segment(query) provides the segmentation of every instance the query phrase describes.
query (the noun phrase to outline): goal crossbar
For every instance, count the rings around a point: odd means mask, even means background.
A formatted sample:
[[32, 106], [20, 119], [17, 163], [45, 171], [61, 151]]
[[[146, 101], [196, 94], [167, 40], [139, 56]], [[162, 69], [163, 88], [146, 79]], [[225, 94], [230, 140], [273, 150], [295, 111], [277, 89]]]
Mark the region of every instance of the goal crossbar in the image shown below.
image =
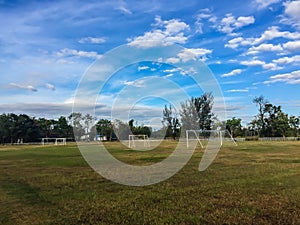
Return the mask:
[[198, 134], [201, 133], [216, 133], [218, 138], [220, 139], [221, 146], [223, 143], [223, 135], [225, 138], [225, 134], [227, 133], [232, 141], [233, 141], [236, 146], [238, 145], [228, 130], [222, 130], [218, 129], [216, 130], [186, 130], [186, 140], [187, 148], [189, 148], [189, 133], [193, 133], [194, 134], [196, 138], [198, 143], [199, 143], [202, 148], [204, 148], [204, 147]]
[[45, 145], [45, 141], [48, 143], [49, 140], [54, 140], [54, 144], [57, 145], [60, 143], [63, 145], [66, 145], [66, 138], [42, 138], [42, 142], [41, 140], [42, 145]]
[[142, 138], [142, 141], [144, 141], [144, 147], [150, 147], [150, 145], [148, 135], [129, 135], [129, 145], [130, 149], [131, 147], [135, 148], [136, 147], [135, 138]]

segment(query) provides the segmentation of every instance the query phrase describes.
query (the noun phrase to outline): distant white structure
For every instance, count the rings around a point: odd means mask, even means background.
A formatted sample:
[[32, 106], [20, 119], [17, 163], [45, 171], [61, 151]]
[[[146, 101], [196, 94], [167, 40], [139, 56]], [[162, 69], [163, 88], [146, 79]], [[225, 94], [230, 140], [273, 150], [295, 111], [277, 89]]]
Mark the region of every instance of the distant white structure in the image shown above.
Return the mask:
[[42, 138], [41, 144], [43, 145], [51, 143], [54, 143], [56, 145], [66, 145], [66, 138]]
[[[220, 142], [221, 146], [223, 144], [223, 140], [226, 134], [229, 136], [231, 141], [237, 146], [237, 144], [236, 142], [228, 130], [222, 130], [219, 128], [215, 129], [217, 130], [186, 130], [186, 140], [187, 148], [189, 148], [189, 142], [191, 135], [192, 134], [193, 134], [198, 142], [203, 149], [204, 147], [201, 141], [201, 140], [203, 141], [205, 139], [211, 138], [211, 134], [213, 133], [214, 134], [214, 138], [217, 138]], [[205, 133], [209, 134], [208, 138], [204, 138], [203, 135]], [[201, 135], [202, 133], [202, 138], [201, 139]]]
[[150, 145], [148, 135], [129, 135], [129, 147], [132, 148], [132, 147], [135, 148], [136, 146], [136, 141], [142, 141], [145, 148], [146, 147], [150, 147]]

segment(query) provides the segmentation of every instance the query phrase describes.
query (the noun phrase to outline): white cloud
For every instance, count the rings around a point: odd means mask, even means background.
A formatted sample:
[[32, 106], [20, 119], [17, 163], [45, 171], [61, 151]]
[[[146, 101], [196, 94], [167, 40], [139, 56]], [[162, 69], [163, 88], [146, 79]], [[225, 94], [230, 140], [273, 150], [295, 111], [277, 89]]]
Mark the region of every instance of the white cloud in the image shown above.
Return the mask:
[[180, 62], [180, 59], [175, 57], [171, 57], [171, 58], [166, 59], [166, 63], [175, 64]]
[[165, 77], [170, 77], [175, 76], [173, 75], [175, 74], [171, 73], [164, 76]]
[[276, 38], [296, 39], [300, 38], [300, 33], [298, 32], [294, 32], [294, 33], [287, 31], [279, 31], [279, 27], [277, 26], [274, 26], [270, 27], [258, 38], [254, 40], [252, 44], [256, 45], [262, 43], [266, 41], [272, 40]]
[[275, 3], [277, 3], [281, 1], [279, 0], [254, 0], [255, 5], [259, 8], [257, 9], [262, 9], [266, 8], [271, 5]]
[[186, 62], [190, 60], [196, 60], [200, 57], [202, 57], [202, 60], [206, 61], [206, 55], [212, 53], [212, 51], [208, 49], [200, 48], [188, 48], [190, 49], [185, 49], [179, 53], [177, 55], [181, 61]]
[[225, 47], [229, 47], [230, 48], [235, 49], [240, 46], [244, 46], [251, 45], [252, 41], [252, 39], [245, 39], [242, 37], [239, 37], [232, 39], [228, 41], [228, 44], [225, 44]]
[[147, 70], [151, 68], [147, 66], [146, 66], [139, 66], [138, 69], [138, 71]]
[[255, 59], [253, 60], [241, 61], [242, 66], [243, 65], [250, 66], [256, 66], [260, 65], [261, 66], [266, 64], [265, 62], [260, 60]]
[[249, 92], [249, 90], [247, 89], [231, 89], [233, 90], [228, 90], [225, 92], [232, 93], [238, 93]]
[[298, 64], [296, 65], [300, 64], [300, 55], [294, 55], [296, 56], [289, 57], [285, 57], [274, 60], [273, 61], [274, 63], [279, 64]]
[[145, 80], [143, 80], [139, 79], [141, 80], [131, 81], [124, 81], [124, 85], [132, 86], [137, 87], [141, 88], [139, 87], [145, 87]]
[[234, 76], [239, 74], [244, 70], [240, 69], [235, 69], [230, 72], [226, 74], [221, 75], [221, 77], [227, 77]]
[[45, 87], [48, 89], [54, 91], [56, 90], [54, 85], [47, 83], [46, 82]]
[[262, 33], [260, 37], [256, 38], [250, 37], [252, 38], [247, 38], [239, 37], [229, 40], [227, 44], [225, 44], [225, 47], [227, 47], [235, 49], [240, 46], [244, 46], [251, 45], [255, 46], [267, 41], [269, 41], [278, 38], [283, 38], [292, 40], [296, 40], [300, 38], [300, 32], [280, 31], [279, 32], [279, 27], [275, 26], [272, 26]]
[[283, 74], [279, 74], [272, 76], [271, 76], [269, 80], [264, 82], [266, 84], [281, 82], [283, 82], [289, 84], [300, 84], [300, 70], [299, 70]]
[[300, 2], [299, 0], [295, 0], [293, 1], [287, 1], [283, 4], [285, 7], [285, 13], [287, 17], [283, 19], [283, 22], [287, 22], [287, 23], [292, 25], [298, 28], [299, 30], [300, 26], [300, 11], [299, 13], [300, 6]]
[[102, 55], [100, 55], [96, 52], [92, 51], [91, 52], [83, 51], [77, 51], [79, 50], [64, 48], [66, 49], [63, 49], [58, 52], [56, 52], [56, 55], [59, 57], [74, 57], [72, 56], [80, 57], [84, 57], [89, 58], [98, 59], [102, 57]]
[[20, 89], [28, 90], [33, 92], [37, 92], [37, 89], [31, 85], [22, 85], [14, 83], [10, 83], [9, 86], [13, 88]]
[[206, 55], [212, 53], [212, 50], [201, 48], [185, 48], [185, 49], [178, 53], [177, 56], [178, 57], [173, 57], [166, 59], [166, 63], [170, 63], [175, 64], [181, 62], [179, 61], [186, 62], [192, 60], [196, 60], [200, 59], [200, 60], [204, 61], [208, 58], [207, 57]]
[[262, 52], [267, 52], [278, 51], [282, 51], [283, 49], [281, 45], [280, 44], [276, 45], [270, 44], [262, 44], [258, 46], [254, 46], [248, 49], [248, 52], [245, 54], [249, 55], [254, 54], [258, 54]]
[[120, 7], [115, 8], [125, 14], [129, 15], [133, 14], [132, 13], [130, 10], [123, 6], [118, 6]]
[[175, 68], [163, 70], [163, 72], [168, 73], [172, 73], [182, 71], [182, 69], [177, 67], [178, 68]]
[[233, 31], [243, 27], [254, 23], [255, 21], [255, 20], [253, 16], [249, 16], [245, 17], [243, 16], [237, 18], [237, 19], [230, 13], [231, 14], [226, 14], [226, 18], [225, 16], [221, 21], [219, 26], [217, 26], [218, 30], [221, 32], [226, 33], [228, 34], [233, 32]]
[[283, 44], [284, 49], [285, 49], [290, 52], [300, 52], [300, 40], [295, 40], [297, 41], [291, 41]]
[[152, 25], [156, 28], [152, 30], [144, 33], [144, 35], [135, 37], [127, 40], [131, 46], [135, 46], [144, 48], [156, 46], [165, 45], [164, 46], [173, 44], [175, 43], [182, 44], [186, 43], [186, 42], [188, 38], [185, 34], [184, 32], [189, 30], [190, 28], [188, 24], [177, 19], [168, 20], [164, 21], [158, 16], [157, 15], [155, 19], [156, 23]]
[[263, 61], [256, 59], [252, 59], [254, 60], [241, 61], [240, 64], [248, 66], [262, 66], [263, 69], [273, 70], [277, 70], [282, 68], [278, 67], [275, 63], [267, 63]]
[[202, 34], [203, 32], [203, 20], [210, 21], [208, 22], [215, 23], [217, 21], [217, 17], [211, 14], [210, 10], [208, 9], [203, 9], [202, 8], [201, 13], [198, 14], [197, 17], [195, 24], [196, 29], [196, 33], [198, 33]]
[[101, 44], [106, 42], [106, 38], [102, 37], [86, 37], [82, 38], [77, 42], [82, 43], [90, 43], [97, 44]]

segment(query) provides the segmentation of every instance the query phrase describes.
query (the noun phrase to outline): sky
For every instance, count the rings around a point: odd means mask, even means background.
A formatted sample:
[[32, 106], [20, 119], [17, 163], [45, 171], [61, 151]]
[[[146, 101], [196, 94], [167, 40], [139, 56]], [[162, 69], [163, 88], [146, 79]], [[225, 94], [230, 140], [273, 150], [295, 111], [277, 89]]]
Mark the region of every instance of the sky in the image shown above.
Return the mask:
[[[99, 77], [90, 84], [105, 84], [101, 91], [96, 85], [87, 87], [83, 93], [95, 88], [92, 94], [97, 94], [97, 103], [91, 99], [98, 117], [106, 117], [112, 112], [113, 107], [116, 115], [123, 111], [124, 102], [132, 104], [129, 112], [144, 115], [153, 115], [151, 120], [159, 121], [162, 113], [161, 105], [168, 103], [166, 92], [174, 96], [171, 90], [178, 89], [189, 90], [188, 95], [196, 97], [204, 92], [197, 91], [196, 85], [190, 78], [194, 71], [184, 71], [176, 64], [190, 62], [207, 66], [216, 79], [226, 105], [228, 118], [235, 117], [242, 118], [244, 124], [250, 122], [257, 113], [257, 108], [252, 102], [254, 97], [262, 95], [272, 104], [281, 105], [284, 112], [293, 115], [300, 116], [300, 0], [261, 0], [229, 1], [214, 0], [166, 1], [153, 0], [143, 1], [81, 1], [77, 0], [67, 1], [0, 0], [0, 113], [23, 113], [37, 117], [57, 118], [61, 115], [68, 116], [72, 111], [78, 89], [91, 72], [97, 74], [97, 66], [101, 66], [101, 71], [107, 69], [100, 62], [110, 51], [115, 52], [115, 57], [131, 57], [131, 51], [119, 54], [118, 46], [123, 46], [143, 50], [155, 47], [167, 47], [175, 44], [185, 48], [163, 62], [156, 51], [157, 60], [131, 63], [114, 73], [105, 83], [101, 83]], [[144, 91], [149, 96], [125, 102], [129, 97], [144, 92], [133, 88], [155, 89], [155, 93]], [[92, 96], [85, 94], [78, 102], [88, 104]], [[145, 78], [150, 85], [145, 86]], [[184, 95], [176, 99], [184, 100]], [[218, 95], [215, 100], [218, 106]], [[130, 88], [136, 91], [131, 93]]]

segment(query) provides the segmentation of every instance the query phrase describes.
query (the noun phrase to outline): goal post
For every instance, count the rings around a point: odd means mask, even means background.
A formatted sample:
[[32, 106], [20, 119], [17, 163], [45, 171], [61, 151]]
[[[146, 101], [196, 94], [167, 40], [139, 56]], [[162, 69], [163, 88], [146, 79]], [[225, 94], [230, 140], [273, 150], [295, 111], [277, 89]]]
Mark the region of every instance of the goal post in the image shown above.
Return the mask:
[[49, 141], [54, 144], [57, 145], [66, 145], [66, 138], [42, 138], [41, 144], [44, 145], [49, 143]]
[[135, 148], [136, 146], [136, 141], [143, 141], [143, 146], [146, 147], [150, 147], [150, 145], [148, 135], [129, 135], [129, 147], [131, 148]]
[[[186, 130], [186, 145], [188, 149], [189, 147], [189, 141], [191, 140], [190, 138], [191, 136], [195, 136], [196, 141], [199, 143], [202, 148], [204, 148], [202, 141], [206, 139], [211, 139], [211, 134], [214, 134], [214, 138], [217, 138], [220, 142], [221, 146], [222, 145], [226, 135], [227, 134], [232, 142], [237, 146], [237, 144], [236, 142], [228, 130], [225, 130], [218, 129], [214, 130]], [[209, 134], [207, 138], [200, 138], [201, 133], [202, 135], [207, 134]]]

